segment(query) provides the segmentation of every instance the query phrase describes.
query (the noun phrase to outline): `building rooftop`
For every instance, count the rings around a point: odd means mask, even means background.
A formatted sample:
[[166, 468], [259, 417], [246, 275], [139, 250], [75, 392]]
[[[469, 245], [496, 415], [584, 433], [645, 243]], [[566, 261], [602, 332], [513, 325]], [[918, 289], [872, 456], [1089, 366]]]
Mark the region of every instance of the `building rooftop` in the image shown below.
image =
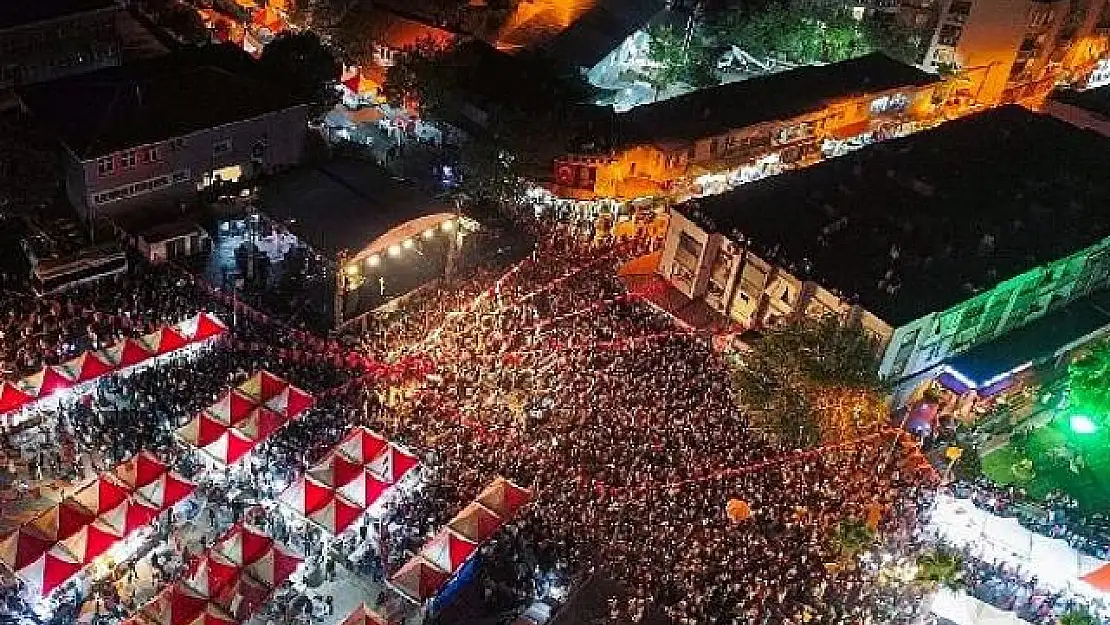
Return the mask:
[[657, 15], [666, 9], [667, 3], [662, 0], [605, 0], [597, 2], [582, 14], [568, 27], [542, 46], [546, 53], [555, 59], [576, 67], [592, 68], [620, 45], [630, 36], [645, 26]]
[[81, 159], [87, 160], [123, 149], [187, 135], [196, 131], [254, 117], [293, 105], [289, 97], [246, 72], [209, 64], [196, 64], [192, 55], [170, 55], [32, 86], [22, 89], [19, 96], [29, 110]]
[[261, 210], [272, 219], [286, 223], [291, 231], [321, 252], [336, 257], [342, 249], [354, 255], [391, 230], [414, 219], [453, 210], [452, 204], [431, 197], [405, 182], [393, 178], [389, 173], [372, 163], [356, 160], [336, 160], [319, 167], [298, 169], [272, 178], [261, 188]]
[[39, 0], [29, 1], [7, 0], [0, 3], [0, 30], [38, 23], [72, 15], [100, 10], [119, 5], [115, 0]]
[[876, 93], [903, 87], [923, 86], [939, 82], [940, 77], [892, 59], [880, 53], [872, 54], [824, 66], [808, 66], [692, 92], [673, 98], [636, 107], [618, 115], [619, 143], [625, 145], [648, 144], [666, 140], [695, 140], [766, 122], [788, 119], [820, 110], [830, 102], [868, 93]]
[[941, 311], [1040, 264], [1063, 258], [1110, 235], [1110, 181], [1102, 165], [1110, 159], [1110, 141], [1054, 118], [1009, 105], [967, 117], [901, 139], [886, 141], [807, 168], [747, 184], [723, 195], [700, 199], [679, 207], [682, 212], [740, 242], [745, 236], [757, 254], [783, 265], [800, 278], [811, 279], [857, 303], [896, 327], [934, 311]]
[[1058, 90], [1051, 95], [1051, 99], [1057, 102], [1070, 105], [1104, 117], [1110, 117], [1110, 85], [1081, 91], [1069, 90]]
[[344, 17], [344, 28], [362, 33], [371, 40], [393, 49], [407, 49], [416, 47], [422, 40], [429, 40], [441, 47], [446, 47], [455, 41], [459, 34], [447, 29], [427, 22], [416, 16], [407, 15], [397, 11], [367, 4], [364, 8], [358, 6]]

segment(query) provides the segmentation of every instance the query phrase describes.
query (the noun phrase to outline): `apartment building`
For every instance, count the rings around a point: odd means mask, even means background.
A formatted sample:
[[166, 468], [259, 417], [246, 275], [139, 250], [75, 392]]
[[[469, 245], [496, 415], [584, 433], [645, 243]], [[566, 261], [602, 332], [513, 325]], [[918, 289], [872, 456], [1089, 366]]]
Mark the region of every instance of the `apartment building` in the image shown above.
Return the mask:
[[1103, 157], [1110, 157], [1110, 142], [1053, 118], [1008, 105], [969, 116], [908, 137], [879, 144], [815, 166], [748, 185], [731, 192], [678, 205], [674, 211], [658, 271], [680, 293], [749, 328], [765, 327], [796, 316], [834, 314], [862, 326], [874, 339], [882, 355], [880, 374], [895, 381], [911, 382], [936, 373], [946, 360], [1108, 285], [1110, 268], [1110, 181], [1102, 170]]
[[126, 212], [154, 204], [170, 204], [190, 199], [199, 191], [219, 181], [233, 182], [293, 166], [302, 158], [308, 110], [250, 76], [221, 67], [194, 64], [194, 59], [173, 56], [73, 77], [20, 90], [21, 103], [42, 124], [51, 129], [62, 141], [68, 196], [74, 207], [85, 217]]
[[980, 101], [991, 104], [1016, 102], [1037, 106], [1060, 80], [1079, 80], [1093, 71], [1098, 60], [1106, 51], [1106, 31], [1100, 26], [1104, 22], [1105, 0], [944, 0], [941, 6], [939, 19], [925, 57], [925, 67], [960, 70], [973, 86], [972, 90]]
[[25, 1], [10, 0], [0, 3], [0, 90], [19, 85], [36, 83], [119, 64], [119, 48], [117, 38], [117, 22], [122, 8], [116, 0], [41, 0]]
[[720, 191], [720, 187], [814, 162], [848, 149], [844, 146], [904, 135], [936, 122], [941, 106], [935, 99], [939, 77], [877, 53], [834, 64], [806, 67], [706, 89], [631, 109], [615, 117], [612, 149], [600, 154], [564, 156], [555, 162], [556, 193], [565, 197], [602, 197], [631, 199], [648, 195], [702, 195]]

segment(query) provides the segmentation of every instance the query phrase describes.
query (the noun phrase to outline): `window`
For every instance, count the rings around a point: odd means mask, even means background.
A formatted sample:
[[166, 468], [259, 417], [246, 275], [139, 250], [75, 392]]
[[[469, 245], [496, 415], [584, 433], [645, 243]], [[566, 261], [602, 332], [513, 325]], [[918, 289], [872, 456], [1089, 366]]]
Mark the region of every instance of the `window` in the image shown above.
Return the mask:
[[144, 163], [151, 163], [159, 161], [159, 152], [157, 147], [147, 147], [139, 151], [139, 162]]
[[120, 169], [127, 170], [134, 169], [136, 162], [136, 153], [134, 150], [130, 150], [121, 154], [119, 158]]
[[232, 148], [232, 143], [231, 139], [224, 139], [213, 144], [213, 155], [219, 155], [224, 154], [230, 152]]
[[114, 161], [113, 157], [109, 156], [107, 157], [103, 157], [97, 160], [97, 168], [98, 176], [102, 177], [111, 176], [114, 172]]

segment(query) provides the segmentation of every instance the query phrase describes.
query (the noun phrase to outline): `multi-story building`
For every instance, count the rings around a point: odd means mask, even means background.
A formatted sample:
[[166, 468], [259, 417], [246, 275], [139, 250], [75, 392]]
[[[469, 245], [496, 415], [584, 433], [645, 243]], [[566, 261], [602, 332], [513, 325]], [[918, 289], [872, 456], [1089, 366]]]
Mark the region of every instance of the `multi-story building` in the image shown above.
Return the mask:
[[150, 205], [180, 202], [218, 181], [233, 182], [298, 164], [303, 151], [308, 109], [250, 76], [209, 65], [197, 65], [189, 58], [172, 56], [59, 80], [21, 90], [20, 97], [25, 108], [62, 141], [67, 193], [74, 207], [85, 217], [121, 212]]
[[1076, 78], [1090, 72], [1098, 58], [1106, 49], [1104, 33], [1098, 28], [1106, 0], [943, 0], [938, 21], [925, 57], [926, 68], [959, 70], [973, 86], [972, 90], [980, 101], [988, 104], [1017, 102], [1037, 106], [1059, 80]]
[[941, 78], [877, 53], [838, 63], [801, 68], [701, 90], [632, 109], [616, 116], [613, 148], [603, 154], [566, 156], [555, 161], [556, 193], [630, 199], [647, 195], [703, 195], [786, 168], [807, 164], [873, 140], [903, 135], [936, 121], [941, 107], [934, 96]]
[[1110, 158], [1110, 142], [1055, 119], [1009, 105], [970, 116], [906, 138], [878, 144], [814, 166], [741, 187], [732, 192], [679, 205], [672, 216], [658, 273], [682, 294], [747, 327], [756, 328], [801, 315], [835, 314], [862, 327], [874, 338], [881, 353], [881, 375], [907, 383], [935, 371], [948, 359], [1107, 285], [1110, 267], [1110, 182], [1102, 170], [1103, 157]]
[[28, 2], [16, 1], [0, 2], [0, 90], [18, 85], [35, 83], [119, 64], [119, 48], [117, 38], [117, 24], [122, 8], [116, 0], [36, 0]]

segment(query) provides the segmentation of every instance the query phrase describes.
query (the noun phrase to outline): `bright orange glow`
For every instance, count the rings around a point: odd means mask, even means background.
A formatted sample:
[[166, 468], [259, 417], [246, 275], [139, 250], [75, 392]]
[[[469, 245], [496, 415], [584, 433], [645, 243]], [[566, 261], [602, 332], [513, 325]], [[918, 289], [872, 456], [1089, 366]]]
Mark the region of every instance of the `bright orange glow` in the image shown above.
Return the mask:
[[594, 5], [594, 0], [522, 0], [500, 30], [497, 37], [497, 48], [507, 51], [529, 47], [548, 41], [569, 27]]

